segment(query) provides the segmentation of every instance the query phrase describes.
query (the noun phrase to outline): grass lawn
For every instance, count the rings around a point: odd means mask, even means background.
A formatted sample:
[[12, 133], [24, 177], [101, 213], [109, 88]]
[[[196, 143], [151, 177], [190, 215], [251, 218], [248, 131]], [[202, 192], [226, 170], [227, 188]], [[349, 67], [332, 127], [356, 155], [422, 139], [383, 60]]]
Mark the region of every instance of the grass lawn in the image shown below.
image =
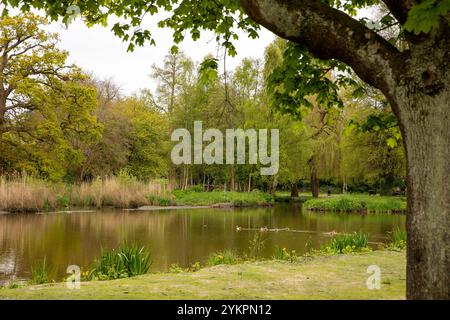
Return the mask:
[[406, 201], [405, 197], [385, 196], [372, 196], [360, 194], [350, 195], [335, 195], [328, 197], [327, 196], [319, 198], [306, 200], [304, 204], [305, 208], [310, 210], [325, 211], [346, 211], [361, 210], [385, 212], [394, 211], [402, 211], [406, 209]]
[[259, 192], [226, 192], [222, 191], [204, 192], [182, 191], [177, 190], [173, 192], [175, 197], [176, 205], [195, 205], [199, 206], [212, 205], [222, 203], [230, 203], [236, 206], [244, 206], [267, 205], [273, 203], [273, 197], [267, 193]]
[[[405, 299], [405, 252], [383, 251], [374, 251], [369, 253], [348, 255], [321, 256], [310, 258], [304, 258], [299, 262], [271, 261], [251, 262], [234, 265], [223, 265], [202, 269], [196, 272], [168, 273], [150, 274], [121, 280], [82, 282], [80, 290], [69, 290], [64, 283], [35, 286], [27, 286], [14, 289], [0, 289], [0, 299]], [[368, 265], [378, 265], [381, 269], [381, 290], [367, 290], [366, 282], [370, 274], [366, 273]]]

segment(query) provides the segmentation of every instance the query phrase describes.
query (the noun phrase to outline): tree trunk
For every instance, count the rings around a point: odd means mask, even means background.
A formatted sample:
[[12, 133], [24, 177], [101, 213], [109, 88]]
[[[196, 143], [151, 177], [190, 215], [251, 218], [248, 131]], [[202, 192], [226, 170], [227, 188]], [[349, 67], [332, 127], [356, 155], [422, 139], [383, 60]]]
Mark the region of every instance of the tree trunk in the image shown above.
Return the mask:
[[296, 182], [291, 184], [291, 197], [299, 197], [298, 183]]
[[278, 175], [274, 175], [273, 178], [270, 188], [270, 194], [274, 196], [275, 196], [278, 184]]
[[228, 191], [235, 191], [235, 169], [234, 165], [230, 165], [230, 190]]
[[[410, 94], [404, 94], [399, 104], [401, 108], [400, 119], [406, 150], [408, 167], [407, 190], [407, 299], [450, 299], [450, 225], [449, 221], [450, 207], [450, 118], [449, 110], [450, 88], [433, 95], [420, 93]], [[409, 92], [418, 92], [410, 89]]]
[[313, 156], [308, 160], [308, 164], [310, 168], [310, 179], [312, 196], [315, 198], [318, 198], [319, 194], [319, 182], [317, 176], [317, 170], [315, 162], [315, 157]]

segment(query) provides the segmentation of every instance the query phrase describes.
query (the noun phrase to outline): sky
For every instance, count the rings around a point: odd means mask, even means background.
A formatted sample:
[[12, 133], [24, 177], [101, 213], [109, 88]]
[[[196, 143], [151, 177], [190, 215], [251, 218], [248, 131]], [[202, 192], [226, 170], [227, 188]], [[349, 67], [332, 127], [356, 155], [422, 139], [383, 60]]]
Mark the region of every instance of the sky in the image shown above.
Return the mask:
[[[50, 23], [49, 30], [60, 34], [60, 48], [69, 52], [69, 63], [74, 63], [85, 70], [93, 73], [95, 77], [101, 79], [110, 78], [120, 86], [123, 94], [128, 95], [145, 88], [155, 91], [157, 84], [150, 76], [152, 64], [161, 65], [165, 56], [173, 45], [171, 30], [158, 28], [154, 26], [157, 20], [148, 21], [157, 45], [153, 46], [147, 43], [142, 47], [136, 47], [134, 52], [127, 52], [128, 43], [124, 43], [121, 39], [115, 36], [109, 27], [96, 26], [91, 28], [86, 27], [80, 19], [76, 19], [67, 28], [61, 23]], [[235, 42], [238, 54], [235, 58], [227, 57], [227, 70], [233, 70], [244, 57], [260, 58], [264, 57], [264, 48], [276, 38], [269, 30], [261, 29], [258, 39], [249, 39], [243, 32], [239, 33], [239, 40]], [[213, 34], [204, 32], [203, 36], [195, 42], [187, 38], [179, 47], [196, 62], [201, 62], [204, 56], [211, 52], [215, 57], [217, 53], [217, 44]]]

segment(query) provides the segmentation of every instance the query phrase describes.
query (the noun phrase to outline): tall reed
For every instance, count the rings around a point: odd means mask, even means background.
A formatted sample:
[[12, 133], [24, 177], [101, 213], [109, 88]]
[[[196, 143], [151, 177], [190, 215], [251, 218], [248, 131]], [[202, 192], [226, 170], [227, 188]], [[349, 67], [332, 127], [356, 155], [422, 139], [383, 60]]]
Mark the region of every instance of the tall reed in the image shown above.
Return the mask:
[[98, 178], [90, 182], [84, 182], [77, 184], [69, 185], [61, 183], [52, 183], [39, 179], [24, 175], [13, 177], [0, 177], [0, 210], [5, 211], [19, 212], [38, 211], [46, 211], [58, 209], [66, 209], [72, 207], [88, 207], [93, 206], [97, 207], [110, 206], [125, 208], [136, 207], [151, 204], [148, 197], [166, 195], [169, 191], [164, 183], [151, 181], [147, 182], [140, 181], [133, 177], [122, 174], [116, 177], [107, 177], [103, 179]]

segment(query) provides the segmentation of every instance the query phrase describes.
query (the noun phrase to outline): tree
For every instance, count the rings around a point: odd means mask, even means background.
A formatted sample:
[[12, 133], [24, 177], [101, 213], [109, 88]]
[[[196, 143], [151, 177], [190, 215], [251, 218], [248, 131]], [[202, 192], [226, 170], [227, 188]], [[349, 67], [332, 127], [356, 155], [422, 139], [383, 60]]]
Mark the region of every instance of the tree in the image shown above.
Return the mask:
[[[0, 23], [0, 145], [2, 162], [10, 162], [7, 169], [4, 164], [3, 169], [10, 172], [15, 170], [20, 171], [25, 170], [55, 180], [59, 180], [69, 175], [72, 169], [78, 167], [84, 160], [79, 144], [91, 142], [99, 137], [100, 129], [92, 113], [97, 105], [95, 88], [87, 82], [87, 76], [74, 66], [66, 66], [67, 53], [56, 48], [58, 36], [47, 32], [42, 28], [48, 23], [44, 18], [31, 14], [24, 14], [19, 16], [3, 18]], [[18, 161], [11, 161], [10, 148], [22, 159]]]
[[20, 123], [20, 114], [29, 111], [36, 111], [40, 108], [33, 99], [33, 96], [42, 95], [48, 88], [52, 88], [63, 79], [67, 77], [67, 72], [73, 69], [65, 65], [67, 53], [56, 49], [57, 35], [46, 32], [41, 27], [47, 24], [46, 19], [30, 14], [3, 18], [0, 22], [0, 54], [1, 58], [0, 69], [0, 134], [11, 131], [24, 131], [28, 130]]
[[[406, 150], [408, 169], [408, 205], [407, 298], [449, 298], [450, 290], [449, 268], [450, 260], [449, 216], [450, 212], [450, 189], [447, 184], [450, 179], [450, 132], [449, 128], [450, 114], [448, 103], [450, 96], [450, 32], [449, 23], [450, 1], [446, 0], [297, 0], [256, 0], [156, 1], [139, 0], [130, 5], [123, 1], [89, 0], [79, 0], [77, 4], [88, 23], [105, 23], [108, 15], [118, 14], [129, 21], [117, 23], [113, 28], [116, 34], [131, 42], [129, 49], [146, 41], [154, 42], [150, 30], [139, 28], [144, 13], [156, 14], [159, 9], [171, 11], [172, 15], [160, 22], [158, 26], [174, 28], [174, 41], [179, 42], [185, 38], [184, 30], [190, 29], [192, 38], [199, 39], [201, 29], [213, 30], [231, 55], [236, 53], [232, 41], [235, 36], [234, 27], [241, 28], [255, 38], [260, 24], [281, 37], [298, 44], [297, 70], [302, 69], [311, 62], [310, 56], [331, 61], [330, 67], [345, 70], [344, 66], [350, 67], [362, 80], [383, 92], [399, 122]], [[377, 28], [369, 28], [364, 21], [359, 21], [351, 17], [360, 8], [375, 4], [386, 6], [389, 13], [381, 24], [393, 23], [399, 26], [400, 33], [407, 45], [401, 48], [397, 47], [382, 36]], [[24, 11], [33, 6], [43, 9], [53, 18], [63, 16], [67, 19], [66, 9], [72, 1], [1, 0], [4, 4], [19, 5]], [[326, 92], [320, 97], [332, 104], [338, 102], [330, 89], [346, 82], [317, 81], [320, 68], [305, 69], [304, 76], [315, 76], [311, 92]]]

